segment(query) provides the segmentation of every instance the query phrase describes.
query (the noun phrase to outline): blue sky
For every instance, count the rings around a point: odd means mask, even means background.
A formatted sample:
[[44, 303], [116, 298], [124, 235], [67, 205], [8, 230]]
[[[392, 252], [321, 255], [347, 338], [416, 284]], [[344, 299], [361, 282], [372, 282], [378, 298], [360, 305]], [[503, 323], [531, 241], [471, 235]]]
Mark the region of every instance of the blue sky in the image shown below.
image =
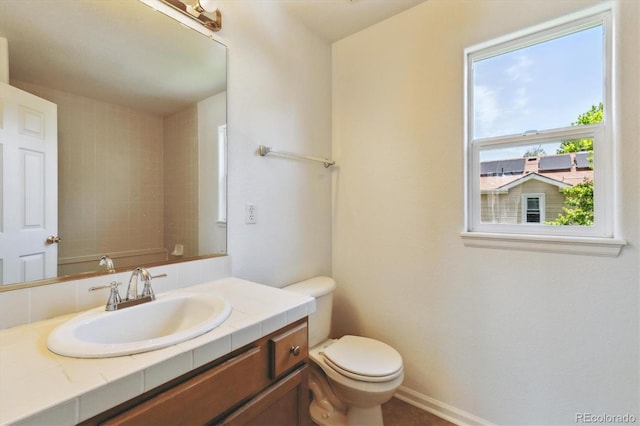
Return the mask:
[[[603, 70], [602, 58], [603, 46], [603, 26], [598, 26], [556, 39], [475, 62], [473, 70], [474, 102], [474, 138], [481, 138], [523, 133], [528, 130], [539, 130], [565, 127], [576, 121], [578, 116], [603, 100], [602, 88]], [[521, 156], [529, 147], [522, 148]], [[556, 152], [547, 150], [547, 155]]]

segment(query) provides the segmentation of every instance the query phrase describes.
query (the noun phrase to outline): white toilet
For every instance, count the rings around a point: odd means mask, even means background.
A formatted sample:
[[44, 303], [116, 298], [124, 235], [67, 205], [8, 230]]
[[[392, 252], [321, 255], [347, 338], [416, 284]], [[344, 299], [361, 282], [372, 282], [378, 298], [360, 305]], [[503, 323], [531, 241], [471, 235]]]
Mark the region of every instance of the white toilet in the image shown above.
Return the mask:
[[373, 426], [383, 424], [381, 405], [392, 397], [403, 381], [404, 375], [401, 355], [392, 347], [379, 341], [365, 337], [346, 335], [338, 339], [329, 339], [332, 310], [332, 295], [336, 285], [331, 277], [317, 277], [287, 286], [282, 289], [316, 298], [316, 312], [309, 316], [309, 345], [310, 371], [309, 386], [313, 396], [310, 411], [313, 421], [320, 426], [354, 425]]

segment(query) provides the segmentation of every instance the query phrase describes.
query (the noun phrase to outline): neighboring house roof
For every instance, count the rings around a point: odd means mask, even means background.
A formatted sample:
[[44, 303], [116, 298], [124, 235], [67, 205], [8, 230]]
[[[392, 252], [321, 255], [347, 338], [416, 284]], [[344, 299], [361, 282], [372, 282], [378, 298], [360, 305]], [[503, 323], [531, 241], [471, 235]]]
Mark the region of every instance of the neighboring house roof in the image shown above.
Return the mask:
[[514, 187], [532, 179], [539, 180], [561, 188], [574, 185], [589, 179], [593, 179], [593, 170], [590, 166], [589, 153], [585, 152], [574, 153], [490, 161], [481, 163], [481, 169], [480, 186], [481, 192], [507, 192]]
[[522, 176], [510, 182], [496, 188], [486, 190], [482, 189], [480, 190], [494, 193], [499, 192], [507, 193], [509, 190], [530, 180], [537, 180], [558, 187], [559, 189], [572, 186], [573, 185], [560, 181], [541, 175], [537, 173], [529, 173]]

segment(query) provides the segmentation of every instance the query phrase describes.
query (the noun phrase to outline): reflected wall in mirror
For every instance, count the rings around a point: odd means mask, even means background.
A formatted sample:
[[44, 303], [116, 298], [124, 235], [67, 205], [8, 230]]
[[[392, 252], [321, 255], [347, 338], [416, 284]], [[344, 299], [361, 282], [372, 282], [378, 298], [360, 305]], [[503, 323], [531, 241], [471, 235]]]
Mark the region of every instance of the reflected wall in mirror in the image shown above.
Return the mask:
[[[100, 271], [99, 257], [109, 255], [117, 269], [226, 252], [226, 47], [137, 0], [106, 1], [102, 0], [1, 0], [0, 5], [0, 37], [7, 40], [8, 50], [9, 85], [2, 85], [3, 124], [0, 128], [1, 190], [0, 270], [5, 290], [15, 283]], [[11, 158], [12, 153], [37, 152], [31, 145], [12, 147], [12, 141], [27, 137], [21, 123], [56, 135], [57, 152], [37, 154], [35, 161], [21, 154]], [[17, 99], [27, 93], [54, 105], [55, 125], [52, 132], [37, 107], [30, 108]], [[26, 248], [9, 234], [11, 226], [32, 236], [41, 231], [34, 246]], [[9, 135], [12, 107], [16, 105], [17, 137]], [[57, 251], [52, 268], [46, 268], [46, 254]], [[59, 243], [45, 244], [48, 235], [61, 237]], [[57, 155], [57, 161], [49, 167], [44, 159]], [[58, 167], [53, 177], [44, 174]]]

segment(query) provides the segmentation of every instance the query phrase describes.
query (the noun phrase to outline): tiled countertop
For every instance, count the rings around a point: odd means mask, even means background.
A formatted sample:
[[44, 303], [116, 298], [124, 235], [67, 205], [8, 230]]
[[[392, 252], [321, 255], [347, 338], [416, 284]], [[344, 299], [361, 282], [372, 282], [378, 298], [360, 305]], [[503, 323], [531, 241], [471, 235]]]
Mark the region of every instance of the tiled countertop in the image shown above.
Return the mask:
[[194, 339], [159, 350], [129, 356], [95, 359], [80, 359], [60, 356], [47, 350], [47, 336], [54, 328], [77, 314], [68, 315], [0, 331], [0, 424], [20, 424], [57, 425], [78, 423], [262, 337], [308, 315], [315, 310], [315, 299], [235, 278], [225, 278], [175, 291], [199, 291], [212, 293], [228, 300], [233, 309], [229, 318], [219, 327]]

